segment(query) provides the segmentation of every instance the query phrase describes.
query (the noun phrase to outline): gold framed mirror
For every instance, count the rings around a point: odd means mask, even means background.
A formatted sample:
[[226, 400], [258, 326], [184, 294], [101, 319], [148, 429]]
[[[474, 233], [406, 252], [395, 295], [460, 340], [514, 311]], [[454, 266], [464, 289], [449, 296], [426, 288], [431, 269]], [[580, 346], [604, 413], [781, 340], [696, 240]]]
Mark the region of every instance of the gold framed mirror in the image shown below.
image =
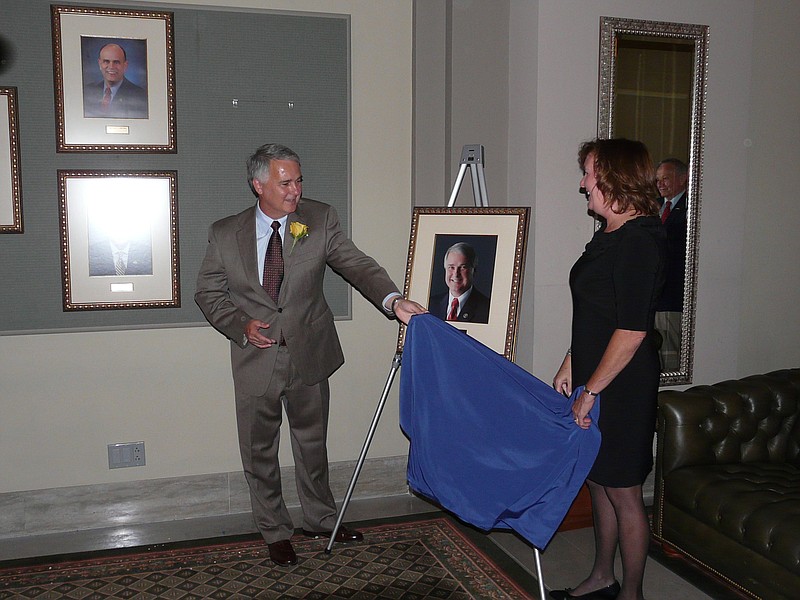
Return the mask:
[[668, 238], [669, 265], [664, 295], [659, 301], [656, 327], [662, 367], [661, 384], [689, 384], [692, 380], [698, 249], [703, 160], [703, 144], [709, 27], [701, 25], [601, 17], [598, 134], [601, 138], [622, 137], [640, 140], [646, 144], [656, 165], [669, 158], [658, 170], [659, 188], [667, 199], [672, 212], [665, 215]]

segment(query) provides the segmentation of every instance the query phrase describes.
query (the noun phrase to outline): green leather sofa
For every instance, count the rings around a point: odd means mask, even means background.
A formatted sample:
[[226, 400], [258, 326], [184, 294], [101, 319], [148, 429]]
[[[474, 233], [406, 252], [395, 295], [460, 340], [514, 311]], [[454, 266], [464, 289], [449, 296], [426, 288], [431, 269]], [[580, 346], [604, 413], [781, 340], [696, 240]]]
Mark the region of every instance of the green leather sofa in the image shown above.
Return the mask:
[[653, 533], [661, 542], [698, 562], [752, 597], [767, 599], [800, 599], [800, 369], [787, 369], [709, 385], [698, 386], [682, 391], [663, 391], [659, 393], [655, 493], [653, 517]]

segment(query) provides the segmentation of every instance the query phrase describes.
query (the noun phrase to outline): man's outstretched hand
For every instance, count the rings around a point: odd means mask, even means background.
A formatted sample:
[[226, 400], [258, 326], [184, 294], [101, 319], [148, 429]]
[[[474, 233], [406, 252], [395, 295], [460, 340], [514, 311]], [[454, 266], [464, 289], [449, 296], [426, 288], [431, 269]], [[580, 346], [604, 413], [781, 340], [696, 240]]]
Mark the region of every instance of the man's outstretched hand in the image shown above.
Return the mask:
[[402, 322], [407, 325], [413, 315], [428, 313], [428, 310], [424, 307], [416, 302], [406, 299], [402, 299], [394, 303], [394, 312], [397, 318]]

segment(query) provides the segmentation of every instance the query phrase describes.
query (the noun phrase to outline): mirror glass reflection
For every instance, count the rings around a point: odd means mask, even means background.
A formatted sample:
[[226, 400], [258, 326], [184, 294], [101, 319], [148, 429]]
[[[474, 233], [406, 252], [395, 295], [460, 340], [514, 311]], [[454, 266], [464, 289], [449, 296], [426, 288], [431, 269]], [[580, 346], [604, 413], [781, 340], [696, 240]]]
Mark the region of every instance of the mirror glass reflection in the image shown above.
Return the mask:
[[656, 329], [659, 334], [663, 384], [691, 383], [692, 373], [699, 223], [702, 173], [702, 146], [705, 110], [706, 65], [708, 26], [601, 17], [600, 82], [598, 133], [600, 137], [623, 137], [644, 141], [658, 167], [657, 179], [663, 218], [668, 234], [668, 274], [664, 293], [657, 306]]

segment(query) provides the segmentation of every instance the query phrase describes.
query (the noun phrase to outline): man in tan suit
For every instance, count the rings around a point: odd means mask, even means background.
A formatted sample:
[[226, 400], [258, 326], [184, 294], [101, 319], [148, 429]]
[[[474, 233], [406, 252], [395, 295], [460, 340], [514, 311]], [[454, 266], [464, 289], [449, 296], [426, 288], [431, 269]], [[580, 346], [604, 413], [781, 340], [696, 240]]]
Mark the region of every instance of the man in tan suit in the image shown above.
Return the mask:
[[[248, 182], [258, 201], [256, 206], [214, 223], [209, 230], [209, 245], [198, 276], [195, 300], [210, 323], [230, 340], [240, 450], [256, 523], [268, 546], [272, 561], [286, 566], [298, 562], [290, 541], [294, 527], [282, 497], [278, 453], [278, 444], [283, 405], [289, 422], [298, 491], [303, 511], [302, 533], [310, 537], [331, 536], [337, 510], [329, 486], [326, 442], [329, 404], [328, 377], [345, 362], [332, 315], [323, 295], [323, 276], [327, 264], [377, 306], [406, 324], [413, 314], [427, 312], [423, 306], [403, 298], [383, 268], [357, 248], [342, 231], [335, 210], [328, 205], [302, 197], [302, 174], [298, 155], [284, 146], [270, 144], [260, 147], [247, 161]], [[336, 542], [362, 540], [360, 532], [341, 526], [337, 533]]]

